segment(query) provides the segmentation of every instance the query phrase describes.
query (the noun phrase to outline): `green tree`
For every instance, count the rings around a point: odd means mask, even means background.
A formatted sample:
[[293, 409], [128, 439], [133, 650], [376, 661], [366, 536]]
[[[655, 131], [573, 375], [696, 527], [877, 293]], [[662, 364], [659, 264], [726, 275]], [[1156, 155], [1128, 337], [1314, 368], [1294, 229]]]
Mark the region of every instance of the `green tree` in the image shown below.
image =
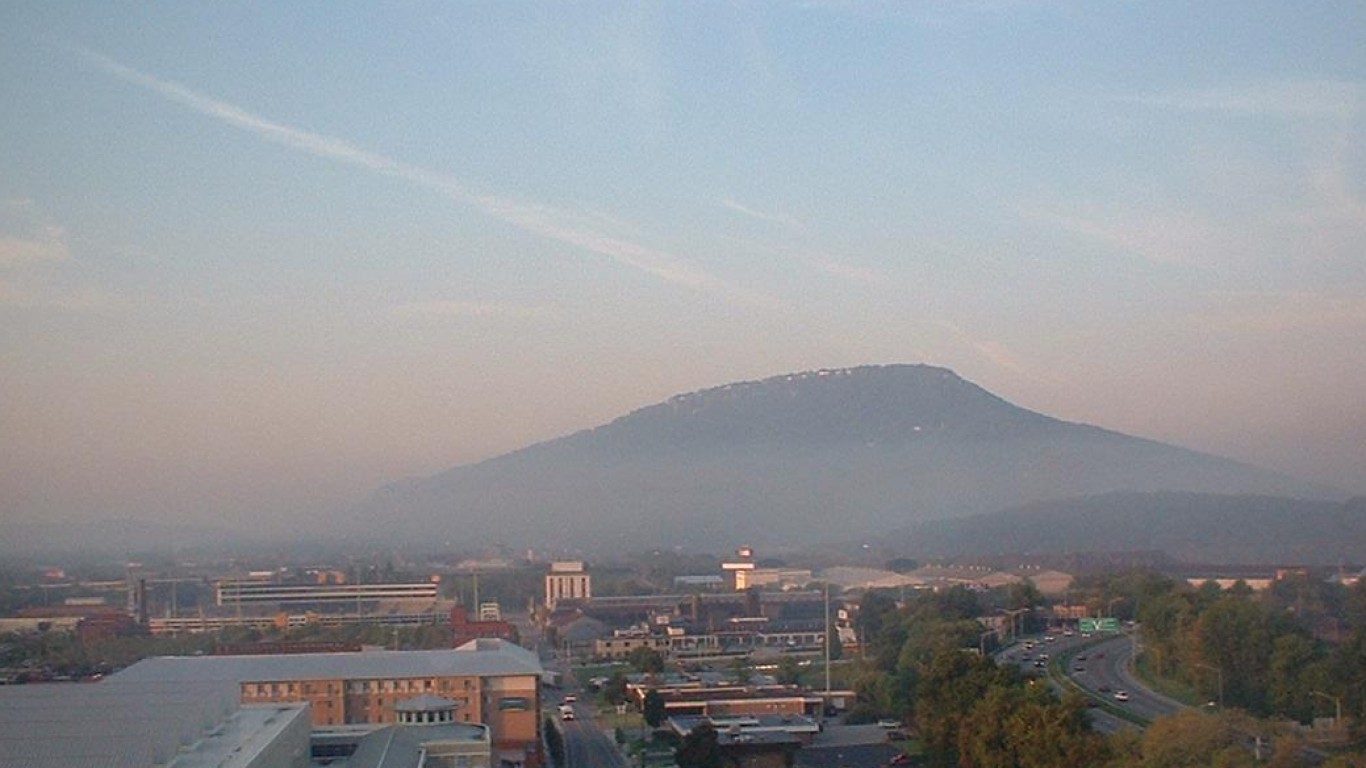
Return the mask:
[[843, 658], [843, 646], [836, 625], [833, 620], [826, 626], [826, 639], [829, 644], [829, 658], [832, 660], [839, 660]]
[[627, 690], [627, 682], [625, 676], [620, 670], [615, 670], [602, 689], [601, 698], [609, 705], [614, 706], [622, 703], [626, 700]]
[[658, 691], [652, 688], [647, 691], [643, 700], [643, 716], [646, 723], [653, 728], [658, 728], [666, 718], [666, 710], [664, 698]]
[[1012, 672], [996, 665], [992, 659], [955, 648], [937, 653], [918, 682], [915, 693], [914, 712], [926, 750], [938, 765], [952, 765], [959, 762], [960, 727], [976, 705], [993, 686], [1007, 686], [1017, 679]]
[[722, 764], [717, 731], [708, 723], [702, 723], [696, 727], [683, 738], [675, 754], [675, 760], [678, 768], [721, 768]]
[[645, 674], [656, 674], [664, 671], [665, 666], [663, 657], [657, 650], [642, 645], [632, 650], [627, 658], [628, 663], [638, 671]]
[[753, 671], [747, 658], [738, 656], [731, 659], [730, 666], [731, 673], [738, 684], [743, 685], [748, 684], [752, 677]]
[[1154, 721], [1144, 734], [1141, 745], [1142, 759], [1140, 768], [1209, 768], [1213, 766], [1232, 768], [1249, 768], [1255, 765], [1254, 756], [1239, 741], [1239, 735], [1224, 717], [1186, 711]]

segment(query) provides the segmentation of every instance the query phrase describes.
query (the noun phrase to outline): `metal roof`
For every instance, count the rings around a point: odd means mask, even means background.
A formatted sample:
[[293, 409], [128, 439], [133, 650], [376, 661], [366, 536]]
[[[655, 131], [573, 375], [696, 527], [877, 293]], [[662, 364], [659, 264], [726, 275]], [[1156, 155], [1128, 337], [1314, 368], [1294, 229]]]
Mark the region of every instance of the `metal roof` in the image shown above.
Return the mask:
[[200, 766], [240, 766], [302, 718], [307, 731], [307, 706], [298, 704], [238, 707], [236, 686], [220, 682], [178, 683], [104, 683], [70, 683], [0, 686], [0, 768], [146, 768], [155, 764], [189, 768]]
[[256, 681], [395, 679], [446, 676], [470, 676], [487, 677], [542, 674], [542, 667], [533, 653], [510, 643], [482, 641], [455, 649], [415, 651], [379, 651], [272, 655], [156, 657], [143, 660], [111, 676], [110, 681], [133, 682], [167, 682], [226, 681], [236, 683]]

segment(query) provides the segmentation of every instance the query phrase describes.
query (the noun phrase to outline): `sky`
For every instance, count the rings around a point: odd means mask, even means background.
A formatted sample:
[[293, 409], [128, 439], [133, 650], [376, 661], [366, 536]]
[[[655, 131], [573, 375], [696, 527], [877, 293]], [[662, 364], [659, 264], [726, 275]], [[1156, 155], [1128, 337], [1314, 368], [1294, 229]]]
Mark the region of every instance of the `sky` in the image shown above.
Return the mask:
[[1029, 409], [1198, 449], [1366, 494], [1366, 3], [939, 0], [698, 3], [135, 3], [14, 0], [0, 5], [0, 477], [0, 517], [23, 522], [131, 518], [275, 531], [362, 499], [386, 482], [425, 475], [583, 429], [685, 391], [796, 371], [877, 363], [935, 363]]

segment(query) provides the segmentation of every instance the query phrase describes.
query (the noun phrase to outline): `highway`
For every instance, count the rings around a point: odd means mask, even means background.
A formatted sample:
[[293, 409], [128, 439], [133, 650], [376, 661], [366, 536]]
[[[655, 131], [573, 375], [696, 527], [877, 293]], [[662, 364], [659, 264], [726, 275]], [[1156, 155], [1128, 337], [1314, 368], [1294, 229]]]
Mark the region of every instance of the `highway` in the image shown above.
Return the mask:
[[[1136, 679], [1132, 671], [1133, 643], [1129, 637], [1114, 637], [1077, 653], [1086, 656], [1086, 660], [1074, 659], [1066, 674], [1090, 695], [1097, 698], [1106, 698], [1147, 723], [1158, 717], [1170, 715], [1185, 709], [1185, 705], [1149, 689]], [[1129, 702], [1116, 702], [1113, 695], [1119, 691], [1127, 692]], [[1079, 668], [1086, 671], [1077, 672]]]
[[[997, 657], [1000, 662], [1018, 665], [1022, 673], [1047, 679], [1060, 692], [1064, 688], [1053, 675], [1044, 675], [1048, 665], [1070, 681], [1095, 704], [1089, 710], [1093, 727], [1103, 733], [1111, 733], [1128, 728], [1141, 728], [1154, 718], [1179, 711], [1184, 705], [1149, 690], [1134, 678], [1129, 666], [1132, 651], [1131, 640], [1125, 635], [1098, 641], [1076, 635], [1070, 636], [1056, 635], [1051, 643], [1040, 637], [1026, 638], [1020, 643], [1000, 652]], [[1116, 700], [1115, 695], [1121, 691], [1128, 696], [1128, 702]], [[1031, 650], [1024, 647], [1025, 640], [1033, 641], [1034, 646]]]
[[566, 764], [563, 768], [630, 768], [627, 761], [613, 740], [595, 725], [592, 709], [577, 702], [568, 704], [574, 709], [575, 719], [569, 721], [561, 720], [557, 710], [563, 701], [552, 702], [556, 709], [551, 713], [564, 737]]

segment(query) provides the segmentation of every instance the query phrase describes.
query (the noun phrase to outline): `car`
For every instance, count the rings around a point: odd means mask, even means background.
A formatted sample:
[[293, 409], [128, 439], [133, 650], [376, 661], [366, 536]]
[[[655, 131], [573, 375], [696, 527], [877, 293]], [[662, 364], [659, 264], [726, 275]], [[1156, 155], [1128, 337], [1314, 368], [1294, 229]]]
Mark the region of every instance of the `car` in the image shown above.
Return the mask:
[[575, 714], [571, 711], [561, 712], [561, 721], [575, 721]]
[[900, 727], [901, 724], [899, 720], [892, 718], [882, 718], [877, 721], [877, 726], [888, 729], [894, 729]]
[[1087, 659], [1087, 655], [1085, 654], [1079, 654], [1074, 658], [1078, 661], [1086, 661]]
[[1078, 666], [1073, 668], [1073, 673], [1076, 674], [1084, 673], [1086, 671], [1084, 667]]
[[577, 697], [572, 694], [563, 696], [563, 702], [566, 704], [572, 704], [577, 701]]
[[1130, 700], [1130, 696], [1127, 691], [1119, 690], [1114, 693], [1113, 697], [1115, 701], [1123, 703], [1123, 702], [1127, 702]]

